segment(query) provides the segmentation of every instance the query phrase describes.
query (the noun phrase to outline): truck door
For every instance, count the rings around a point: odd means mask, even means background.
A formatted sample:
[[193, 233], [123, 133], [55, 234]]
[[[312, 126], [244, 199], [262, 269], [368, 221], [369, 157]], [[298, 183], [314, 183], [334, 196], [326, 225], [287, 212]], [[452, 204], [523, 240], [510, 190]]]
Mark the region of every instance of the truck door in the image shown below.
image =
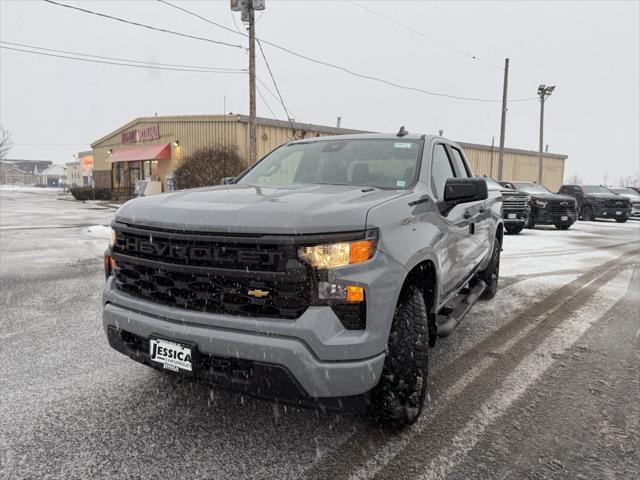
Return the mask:
[[[488, 232], [493, 231], [490, 224], [490, 203], [496, 201], [491, 195], [487, 200], [469, 203], [465, 204], [465, 214], [469, 216], [469, 233], [473, 249], [470, 255], [470, 271], [489, 255], [492, 245], [492, 235]], [[458, 147], [451, 145], [447, 145], [456, 172], [456, 176], [463, 178], [473, 178], [473, 174], [462, 152]]]
[[[475, 248], [470, 233], [471, 216], [467, 212], [468, 205], [462, 204], [454, 207], [445, 214], [440, 215], [442, 234], [442, 238], [435, 248], [440, 263], [439, 267], [443, 288], [442, 295], [446, 296], [459, 286], [470, 272], [471, 257]], [[443, 202], [446, 180], [457, 176], [455, 168], [449, 153], [444, 143], [436, 143], [433, 148], [432, 155], [430, 181], [432, 190], [437, 202]]]

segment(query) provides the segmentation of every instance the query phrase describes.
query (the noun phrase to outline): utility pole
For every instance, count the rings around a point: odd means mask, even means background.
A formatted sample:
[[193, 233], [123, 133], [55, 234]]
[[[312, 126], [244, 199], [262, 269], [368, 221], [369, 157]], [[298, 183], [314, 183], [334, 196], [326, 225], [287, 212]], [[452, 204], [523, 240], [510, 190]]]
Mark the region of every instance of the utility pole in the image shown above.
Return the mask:
[[495, 138], [496, 137], [492, 136], [491, 150], [490, 161], [490, 172], [489, 176], [493, 178], [494, 174], [494, 152]]
[[257, 144], [256, 121], [256, 82], [255, 59], [255, 13], [252, 2], [249, 2], [248, 8], [249, 10], [249, 91], [250, 100], [249, 149], [250, 150], [249, 161], [251, 166], [257, 161]]
[[548, 86], [543, 84], [538, 87], [538, 95], [540, 98], [540, 102], [541, 106], [540, 111], [540, 119], [539, 142], [539, 165], [538, 184], [543, 185], [543, 143], [544, 121], [544, 107], [546, 98], [551, 95], [555, 88], [555, 86]]
[[255, 163], [257, 159], [257, 143], [256, 120], [256, 77], [255, 54], [255, 44], [256, 40], [255, 31], [255, 10], [265, 10], [265, 0], [230, 0], [231, 11], [241, 11], [241, 21], [248, 23], [249, 37], [249, 164], [251, 165]]
[[502, 105], [501, 121], [500, 136], [500, 143], [498, 161], [498, 180], [503, 181], [503, 162], [505, 139], [505, 129], [506, 123], [507, 103], [508, 80], [509, 62], [509, 58], [505, 59]]

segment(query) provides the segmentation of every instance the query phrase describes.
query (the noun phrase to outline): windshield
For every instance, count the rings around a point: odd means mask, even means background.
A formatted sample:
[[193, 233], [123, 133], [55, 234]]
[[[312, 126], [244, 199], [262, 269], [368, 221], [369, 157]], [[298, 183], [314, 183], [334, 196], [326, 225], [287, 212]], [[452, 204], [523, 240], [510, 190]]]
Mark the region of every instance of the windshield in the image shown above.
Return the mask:
[[543, 194], [553, 193], [541, 185], [536, 183], [513, 183], [517, 190], [527, 193], [532, 194], [540, 193]]
[[422, 141], [397, 139], [353, 139], [319, 140], [300, 143], [292, 143], [279, 148], [265, 157], [252, 169], [239, 179], [237, 183], [264, 186], [283, 186], [305, 184], [349, 185], [390, 189], [405, 189], [415, 184], [419, 154], [422, 149]]
[[635, 197], [640, 198], [640, 193], [636, 192], [636, 191], [629, 188], [612, 188], [611, 191], [617, 194], [618, 194], [629, 197]]
[[607, 188], [603, 186], [583, 186], [582, 188], [584, 192], [589, 194], [594, 193], [611, 193], [611, 191]]

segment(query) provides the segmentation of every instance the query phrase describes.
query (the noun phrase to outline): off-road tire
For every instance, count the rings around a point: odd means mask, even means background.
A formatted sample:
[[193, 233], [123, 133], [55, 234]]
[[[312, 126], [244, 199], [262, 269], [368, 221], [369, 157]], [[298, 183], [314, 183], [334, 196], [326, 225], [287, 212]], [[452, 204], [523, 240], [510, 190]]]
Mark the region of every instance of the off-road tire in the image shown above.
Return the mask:
[[496, 237], [494, 244], [492, 256], [488, 266], [485, 269], [478, 273], [478, 277], [485, 282], [487, 286], [480, 298], [484, 300], [488, 300], [493, 298], [497, 292], [498, 288], [501, 249], [502, 249], [501, 243]]
[[396, 307], [387, 346], [387, 354], [379, 383], [372, 391], [369, 409], [369, 414], [375, 422], [387, 428], [396, 430], [411, 424], [417, 420], [423, 408], [427, 389], [429, 330], [427, 309], [422, 291], [417, 286], [409, 285], [403, 288]]
[[582, 207], [580, 216], [583, 221], [592, 221], [594, 220], [592, 207], [587, 206], [583, 206], [585, 207]]
[[572, 224], [555, 224], [555, 227], [560, 230], [567, 230], [570, 228]]
[[505, 226], [505, 232], [510, 235], [516, 235], [520, 233], [524, 228], [525, 227], [524, 223], [516, 226]]
[[622, 217], [624, 218], [615, 218], [616, 222], [620, 223], [624, 223], [627, 222], [628, 218]]

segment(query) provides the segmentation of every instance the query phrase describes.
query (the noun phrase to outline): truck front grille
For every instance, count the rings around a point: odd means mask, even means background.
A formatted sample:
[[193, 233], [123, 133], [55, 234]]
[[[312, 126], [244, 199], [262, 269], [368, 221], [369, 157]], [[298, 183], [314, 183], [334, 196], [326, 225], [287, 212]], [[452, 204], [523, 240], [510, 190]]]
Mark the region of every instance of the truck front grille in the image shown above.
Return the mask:
[[[113, 248], [112, 254], [116, 262], [114, 270], [116, 288], [136, 298], [172, 307], [195, 311], [243, 316], [295, 319], [302, 315], [311, 303], [311, 277], [309, 269], [295, 258], [295, 245], [274, 243], [265, 248], [254, 238], [239, 238], [231, 242], [195, 234], [177, 234], [173, 237], [165, 232], [131, 227], [120, 230], [116, 224], [116, 244]], [[254, 263], [253, 259], [260, 256], [267, 252], [263, 262]], [[257, 255], [249, 262], [245, 260], [251, 256], [245, 252]], [[193, 250], [193, 245], [197, 245], [200, 250]], [[231, 257], [236, 258], [236, 264], [231, 261]]]
[[553, 214], [576, 214], [576, 203], [572, 201], [566, 201], [553, 201], [549, 202], [547, 209]]
[[528, 203], [528, 197], [523, 194], [511, 192], [502, 192], [502, 206], [504, 214], [509, 213], [525, 212], [529, 208]]

